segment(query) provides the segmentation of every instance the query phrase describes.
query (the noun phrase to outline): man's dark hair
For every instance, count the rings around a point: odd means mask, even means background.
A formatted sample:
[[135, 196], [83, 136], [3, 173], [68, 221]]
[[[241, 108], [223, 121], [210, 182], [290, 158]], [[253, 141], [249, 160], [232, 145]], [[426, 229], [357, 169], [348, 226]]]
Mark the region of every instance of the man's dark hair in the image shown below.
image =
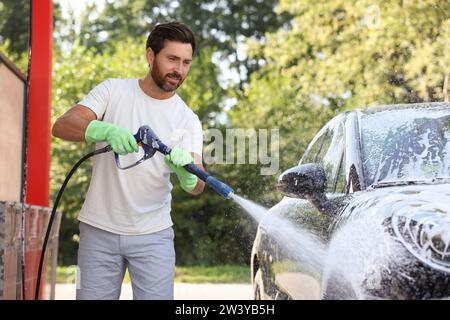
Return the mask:
[[183, 43], [190, 43], [194, 54], [196, 47], [196, 42], [194, 34], [190, 28], [186, 25], [182, 23], [174, 21], [175, 22], [170, 22], [158, 24], [151, 32], [147, 39], [146, 46], [147, 50], [150, 46], [156, 56], [164, 46], [164, 41], [167, 40], [175, 41]]

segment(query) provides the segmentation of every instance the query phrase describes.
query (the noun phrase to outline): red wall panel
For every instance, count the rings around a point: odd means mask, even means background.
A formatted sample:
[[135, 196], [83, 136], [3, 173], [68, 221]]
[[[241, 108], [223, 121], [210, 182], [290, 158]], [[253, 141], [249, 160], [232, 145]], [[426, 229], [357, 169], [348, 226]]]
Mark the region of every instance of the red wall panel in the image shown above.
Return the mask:
[[52, 0], [33, 0], [32, 5], [32, 43], [29, 102], [28, 119], [27, 184], [26, 203], [36, 205], [49, 206], [49, 183], [50, 161], [50, 137], [51, 95], [52, 44]]

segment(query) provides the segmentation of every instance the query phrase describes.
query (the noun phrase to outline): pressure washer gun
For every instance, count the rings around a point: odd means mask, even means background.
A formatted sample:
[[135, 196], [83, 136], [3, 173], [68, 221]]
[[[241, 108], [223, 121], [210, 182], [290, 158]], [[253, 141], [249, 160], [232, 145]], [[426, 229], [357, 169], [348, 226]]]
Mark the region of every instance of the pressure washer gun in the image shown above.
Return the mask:
[[[123, 170], [133, 167], [153, 157], [157, 150], [164, 155], [170, 155], [171, 149], [163, 143], [161, 141], [154, 132], [148, 125], [145, 125], [140, 127], [134, 136], [138, 144], [142, 146], [144, 153], [143, 157], [133, 164], [123, 167], [121, 165], [118, 153], [114, 153], [117, 167]], [[218, 193], [227, 199], [231, 198], [234, 193], [233, 189], [201, 169], [193, 163], [191, 163], [184, 166], [187, 171], [195, 175], [211, 187]]]

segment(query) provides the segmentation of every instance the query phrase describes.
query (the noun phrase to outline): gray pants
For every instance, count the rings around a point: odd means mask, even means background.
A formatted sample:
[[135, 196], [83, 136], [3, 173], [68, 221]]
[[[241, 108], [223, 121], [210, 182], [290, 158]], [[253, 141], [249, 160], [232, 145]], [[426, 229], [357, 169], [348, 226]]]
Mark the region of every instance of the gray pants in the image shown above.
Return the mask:
[[128, 266], [133, 292], [133, 299], [138, 300], [146, 299], [173, 300], [175, 259], [174, 240], [174, 233], [172, 227], [151, 234], [141, 235], [121, 235], [108, 232], [84, 223], [80, 222], [80, 242], [78, 252], [78, 265], [76, 300], [119, 299], [125, 271]]

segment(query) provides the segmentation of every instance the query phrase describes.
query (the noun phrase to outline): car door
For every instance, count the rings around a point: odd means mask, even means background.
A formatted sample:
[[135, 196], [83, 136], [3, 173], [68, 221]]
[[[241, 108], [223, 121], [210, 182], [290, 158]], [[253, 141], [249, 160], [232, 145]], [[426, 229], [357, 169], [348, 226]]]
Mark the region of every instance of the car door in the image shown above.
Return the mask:
[[[270, 257], [270, 273], [277, 289], [272, 291], [272, 298], [279, 299], [320, 299], [321, 291], [321, 271], [320, 260], [324, 258], [321, 246], [317, 245], [316, 252], [311, 247], [305, 247], [301, 242], [306, 243], [307, 238], [318, 237], [317, 243], [321, 242], [326, 243], [328, 239], [328, 230], [334, 218], [334, 212], [324, 212], [320, 210], [307, 200], [284, 197], [282, 201], [270, 210], [271, 214], [278, 215], [284, 220], [291, 222], [296, 227], [296, 233], [291, 237], [292, 243], [296, 243], [294, 248], [288, 243], [280, 243], [279, 239], [270, 238], [265, 246], [274, 252]], [[345, 196], [344, 166], [345, 134], [345, 114], [341, 114], [333, 119], [323, 127], [311, 142], [299, 164], [318, 163], [324, 168], [327, 179], [327, 197], [332, 201], [336, 201]]]

